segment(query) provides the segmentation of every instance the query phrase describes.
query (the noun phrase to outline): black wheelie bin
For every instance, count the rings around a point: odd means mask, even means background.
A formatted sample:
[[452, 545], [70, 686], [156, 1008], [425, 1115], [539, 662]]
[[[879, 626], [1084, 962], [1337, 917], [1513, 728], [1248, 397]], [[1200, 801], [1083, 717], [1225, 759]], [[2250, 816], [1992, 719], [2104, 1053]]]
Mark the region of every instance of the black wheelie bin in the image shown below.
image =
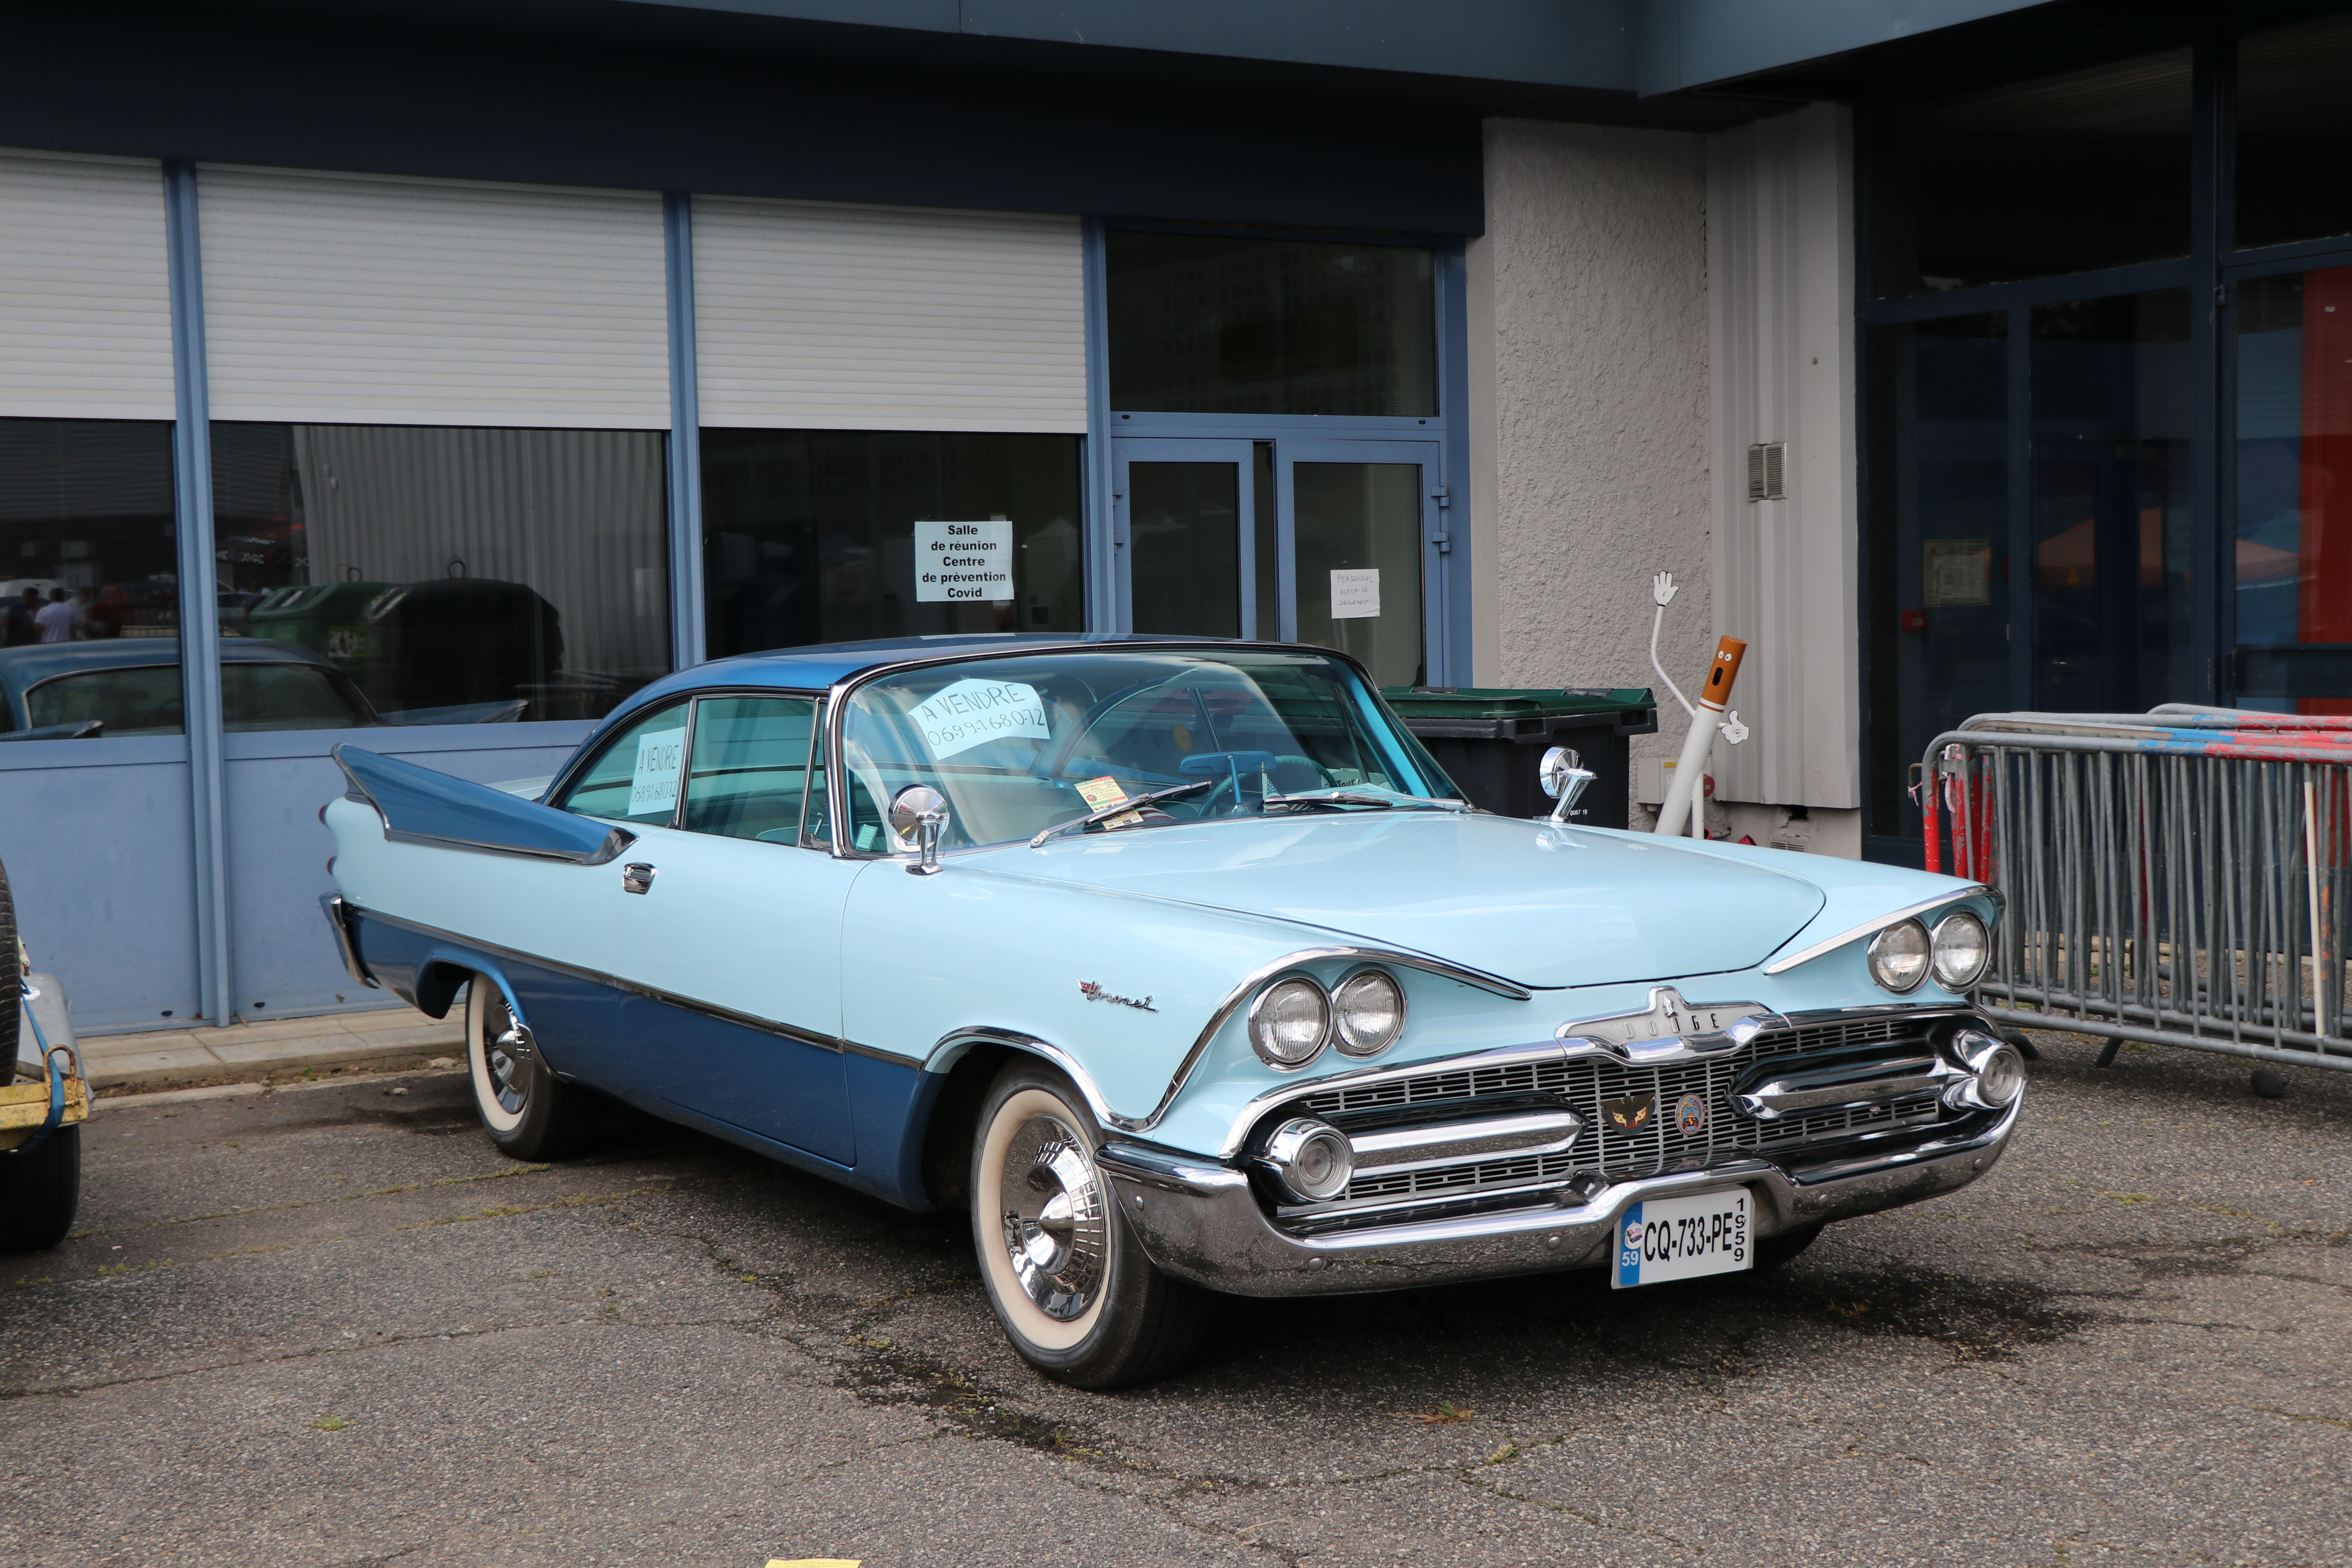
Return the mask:
[[1627, 827], [1630, 795], [1629, 737], [1657, 731], [1656, 702], [1649, 689], [1453, 689], [1388, 687], [1382, 697], [1475, 807], [1520, 818], [1549, 816], [1553, 804], [1538, 786], [1538, 765], [1547, 748], [1557, 745], [1571, 749], [1596, 778], [1575, 809], [1571, 820], [1580, 826]]

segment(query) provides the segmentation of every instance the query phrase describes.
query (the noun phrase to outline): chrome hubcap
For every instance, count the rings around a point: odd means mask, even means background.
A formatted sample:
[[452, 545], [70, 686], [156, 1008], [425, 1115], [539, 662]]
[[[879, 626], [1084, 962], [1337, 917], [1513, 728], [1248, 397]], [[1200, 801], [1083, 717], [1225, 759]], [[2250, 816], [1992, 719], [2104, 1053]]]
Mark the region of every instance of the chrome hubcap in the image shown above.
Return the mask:
[[1094, 1303], [1101, 1284], [1108, 1249], [1108, 1226], [1101, 1184], [1082, 1137], [1055, 1118], [1039, 1116], [1023, 1124], [1007, 1148], [1000, 1192], [1003, 1239], [1013, 1272], [1032, 1302], [1057, 1321], [1078, 1318]]
[[519, 1113], [527, 1102], [530, 1076], [530, 1059], [532, 1053], [528, 1035], [516, 1024], [503, 996], [489, 1003], [485, 1020], [485, 1058], [494, 1096], [501, 1108], [509, 1114]]

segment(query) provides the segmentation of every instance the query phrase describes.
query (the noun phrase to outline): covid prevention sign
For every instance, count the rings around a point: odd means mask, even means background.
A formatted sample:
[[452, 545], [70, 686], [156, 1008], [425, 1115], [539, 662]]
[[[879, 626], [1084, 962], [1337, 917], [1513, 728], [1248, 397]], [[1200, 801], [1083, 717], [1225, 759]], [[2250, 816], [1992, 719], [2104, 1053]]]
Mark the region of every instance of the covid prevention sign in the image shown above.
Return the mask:
[[1014, 599], [1013, 524], [1007, 519], [975, 521], [915, 521], [914, 526], [916, 602], [1003, 603]]
[[934, 757], [944, 759], [990, 741], [1011, 739], [1048, 739], [1049, 731], [1042, 702], [1034, 688], [1023, 683], [967, 679], [953, 682], [911, 710]]

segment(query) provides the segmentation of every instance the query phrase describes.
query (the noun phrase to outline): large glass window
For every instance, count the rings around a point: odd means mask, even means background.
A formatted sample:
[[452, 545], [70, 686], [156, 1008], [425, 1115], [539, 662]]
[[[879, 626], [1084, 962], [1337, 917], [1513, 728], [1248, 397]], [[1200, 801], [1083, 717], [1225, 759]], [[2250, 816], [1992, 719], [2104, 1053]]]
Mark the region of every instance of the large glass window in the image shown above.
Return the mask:
[[2239, 687], [2245, 705], [2313, 713], [2352, 713], [2352, 266], [2242, 282], [2235, 289], [2237, 381], [2234, 570]]
[[0, 418], [0, 740], [178, 733], [182, 726], [177, 653], [177, 584], [170, 425], [158, 422]]
[[1872, 330], [1868, 336], [1868, 507], [1871, 624], [1867, 629], [1873, 752], [1868, 771], [1870, 832], [1892, 835], [1905, 830], [1904, 780], [1930, 739], [1975, 712], [2011, 707], [2010, 543], [2007, 519], [2007, 313], [1990, 312]]
[[213, 428], [216, 559], [224, 660], [277, 658], [327, 666], [351, 678], [382, 722], [415, 724], [598, 718], [670, 666], [663, 436], [653, 432], [216, 423]]
[[713, 429], [701, 432], [708, 646], [712, 656], [834, 641], [961, 632], [1083, 630], [1079, 437], [1057, 435]]
[[2352, 233], [2352, 178], [2346, 174], [2352, 156], [2352, 117], [2346, 112], [2346, 86], [2352, 81], [2352, 16], [2338, 15], [2245, 37], [2240, 43], [2236, 105], [2236, 241], [2242, 247], [2257, 247]]
[[1433, 416], [1437, 412], [1433, 254], [1424, 247], [1114, 231], [1106, 236], [1111, 404], [1120, 410], [1258, 415]]
[[2186, 49], [1978, 91], [1873, 117], [1868, 195], [1872, 292], [1881, 298], [2067, 273], [2188, 255], [2190, 240], [2191, 64]]
[[2203, 678], [2189, 622], [2190, 384], [2189, 295], [2182, 289], [2037, 307], [2031, 313], [2032, 468], [2030, 476], [2034, 615], [2032, 707], [2059, 711], [2136, 711], [2199, 690]]

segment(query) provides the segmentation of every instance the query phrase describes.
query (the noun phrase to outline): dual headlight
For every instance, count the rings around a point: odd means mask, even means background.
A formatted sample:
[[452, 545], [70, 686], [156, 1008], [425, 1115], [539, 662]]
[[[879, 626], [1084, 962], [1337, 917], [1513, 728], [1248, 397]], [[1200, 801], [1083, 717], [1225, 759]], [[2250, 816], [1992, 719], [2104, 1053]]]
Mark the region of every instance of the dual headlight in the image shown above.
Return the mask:
[[1931, 931], [1917, 919], [1903, 921], [1884, 929], [1872, 939], [1867, 951], [1867, 963], [1874, 981], [1889, 991], [1904, 994], [1917, 988], [1932, 972], [1938, 984], [1950, 991], [1964, 991], [1981, 976], [1990, 959], [1990, 935], [1982, 921], [1971, 911], [1961, 909], [1945, 916]]
[[1316, 1059], [1328, 1043], [1349, 1057], [1369, 1058], [1386, 1050], [1401, 1035], [1405, 1018], [1405, 1001], [1399, 983], [1383, 970], [1364, 967], [1352, 973], [1328, 992], [1312, 976], [1293, 973], [1263, 989], [1250, 1008], [1247, 1029], [1252, 1048], [1268, 1065], [1283, 1071], [1298, 1068]]

